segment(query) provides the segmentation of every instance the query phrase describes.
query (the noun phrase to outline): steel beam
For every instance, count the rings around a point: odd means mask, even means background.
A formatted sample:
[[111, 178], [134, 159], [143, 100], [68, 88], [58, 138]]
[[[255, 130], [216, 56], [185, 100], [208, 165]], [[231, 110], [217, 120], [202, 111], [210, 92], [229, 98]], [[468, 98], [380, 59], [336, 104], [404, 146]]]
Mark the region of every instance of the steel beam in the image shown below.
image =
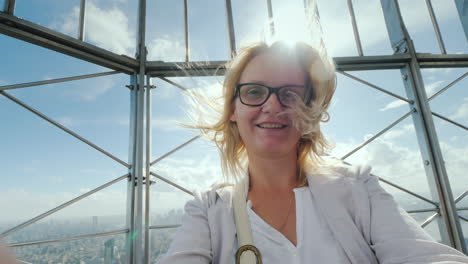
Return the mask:
[[151, 171], [150, 174], [158, 179], [159, 179], [176, 188], [187, 193], [188, 194], [193, 196], [193, 192], [192, 192], [185, 188], [169, 180], [164, 177], [157, 174]]
[[129, 120], [130, 118], [129, 133], [129, 143], [128, 158], [130, 166], [129, 169], [130, 178], [127, 184], [127, 194], [126, 225], [129, 230], [126, 241], [126, 258], [125, 263], [133, 263], [133, 247], [134, 243], [135, 243], [133, 239], [135, 231], [135, 221], [134, 217], [135, 213], [135, 190], [136, 180], [135, 175], [136, 149], [136, 143], [135, 138], [137, 134], [137, 113], [138, 103], [136, 90], [137, 84], [137, 77], [135, 73], [130, 79], [130, 84], [133, 88], [130, 92], [130, 113]]
[[447, 53], [445, 47], [440, 31], [440, 30], [434, 11], [432, 5], [431, 0], [426, 0], [426, 4], [430, 15], [431, 21], [433, 25], [434, 31], [436, 35], [437, 40], [439, 45], [440, 51], [441, 49], [441, 54], [445, 54]]
[[363, 52], [361, 42], [357, 25], [356, 19], [352, 2], [352, 0], [348, 0], [347, 2], [350, 15], [352, 24], [353, 30], [354, 35], [357, 49], [358, 53], [359, 56], [363, 56]]
[[85, 25], [86, 7], [86, 0], [81, 0], [80, 3], [80, 7], [79, 24], [78, 35], [78, 39], [82, 41], [84, 40], [85, 30]]
[[[225, 72], [225, 66], [228, 61], [188, 62], [176, 62], [148, 61], [146, 67], [148, 74], [152, 77], [169, 77], [222, 76]], [[363, 56], [335, 57], [334, 60], [337, 70], [344, 71], [382, 70], [385, 69], [400, 69], [410, 62], [411, 58], [409, 54], [404, 53], [402, 54], [371, 56]], [[421, 68], [461, 68], [468, 67], [468, 55], [464, 54], [454, 54], [440, 55], [426, 54], [418, 53], [416, 58]]]
[[150, 197], [151, 191], [150, 187], [151, 183], [150, 177], [151, 161], [151, 141], [152, 137], [151, 130], [152, 126], [151, 121], [151, 88], [152, 90], [151, 78], [147, 75], [146, 84], [147, 82], [146, 89], [145, 100], [146, 98], [145, 111], [146, 124], [145, 131], [145, 179], [146, 177], [145, 186], [145, 216], [144, 221], [145, 225], [144, 248], [144, 262], [142, 263], [149, 264], [150, 262], [150, 250], [151, 246], [150, 235], [150, 225], [151, 221], [150, 212]]
[[126, 163], [100, 147], [88, 140], [82, 137], [76, 133], [62, 125], [56, 121], [48, 117], [37, 110], [26, 104], [15, 97], [4, 91], [0, 91], [0, 94], [6, 97], [21, 106], [40, 117], [45, 120], [72, 136], [105, 155], [124, 166], [128, 168], [130, 165]]
[[461, 22], [465, 35], [467, 42], [468, 40], [468, 0], [455, 0], [455, 4], [458, 12], [459, 18]]
[[138, 9], [137, 37], [136, 41], [137, 51], [136, 55], [139, 67], [136, 74], [132, 78], [132, 82], [133, 88], [131, 92], [132, 102], [131, 115], [133, 119], [132, 126], [132, 133], [130, 139], [132, 148], [130, 153], [132, 169], [131, 173], [133, 182], [130, 182], [128, 187], [129, 189], [128, 193], [131, 199], [128, 203], [128, 209], [127, 214], [129, 218], [128, 222], [131, 226], [129, 228], [130, 232], [127, 247], [127, 263], [132, 264], [140, 264], [144, 262], [144, 257], [143, 246], [144, 242], [143, 217], [143, 197], [144, 159], [143, 155], [144, 151], [144, 114], [146, 69], [147, 51], [145, 43], [146, 21], [146, 0], [139, 0]]
[[401, 70], [404, 84], [408, 99], [415, 103], [409, 105], [414, 111], [412, 115], [418, 141], [423, 161], [433, 200], [439, 201], [440, 211], [443, 221], [438, 221], [442, 241], [460, 251], [467, 253], [464, 238], [449, 181], [432, 116], [423, 81], [420, 69], [420, 63], [413, 43], [407, 31], [402, 19], [397, 1], [391, 0], [381, 0], [382, 7], [389, 37], [395, 52], [408, 54], [411, 58], [410, 62], [405, 65]]
[[150, 167], [151, 166], [157, 163], [167, 157], [184, 147], [189, 144], [193, 142], [199, 138], [200, 138], [200, 135], [199, 135], [192, 137], [192, 138], [185, 142], [168, 152], [159, 157], [150, 163]]
[[159, 229], [164, 229], [177, 228], [181, 226], [180, 224], [175, 224], [173, 225], [160, 225], [150, 226], [150, 229], [154, 229], [152, 230]]
[[46, 212], [35, 217], [1, 233], [1, 237], [5, 237], [26, 227], [50, 215], [71, 205], [93, 194], [114, 184], [128, 177], [130, 175], [126, 174], [115, 179], [98, 187], [79, 196], [56, 207]]
[[102, 66], [129, 74], [133, 73], [138, 67], [138, 62], [134, 59], [123, 55], [119, 55], [93, 45], [78, 40], [61, 33], [52, 30], [25, 20], [0, 12], [0, 33], [46, 48], [71, 56]]
[[14, 0], [4, 0], [4, 12], [10, 15], [13, 15], [14, 14], [15, 4], [16, 1]]
[[234, 24], [233, 20], [233, 16], [231, 0], [225, 0], [226, 12], [227, 24], [229, 41], [230, 57], [232, 58], [236, 55], [237, 51], [236, 45], [235, 34]]
[[273, 13], [272, 3], [271, 0], [267, 0], [268, 19], [268, 21], [270, 32], [271, 37], [273, 37], [275, 34], [275, 27]]
[[109, 72], [105, 72], [93, 74], [89, 74], [76, 76], [62, 78], [40, 81], [24, 83], [9, 85], [0, 86], [0, 91], [8, 90], [13, 89], [29, 87], [45, 85], [57, 83], [67, 82], [70, 81], [86, 79], [104, 76], [116, 74], [120, 73], [117, 71], [111, 71]]
[[123, 230], [118, 230], [106, 232], [91, 234], [81, 235], [63, 238], [35, 241], [23, 242], [8, 244], [9, 247], [18, 247], [36, 245], [44, 244], [49, 243], [63, 242], [66, 241], [76, 240], [88, 238], [92, 238], [106, 236], [128, 233], [128, 229], [121, 229]]
[[185, 62], [189, 62], [190, 55], [189, 52], [190, 52], [189, 45], [189, 41], [188, 26], [189, 28], [188, 21], [188, 5], [187, 0], [184, 0], [184, 30], [185, 48]]

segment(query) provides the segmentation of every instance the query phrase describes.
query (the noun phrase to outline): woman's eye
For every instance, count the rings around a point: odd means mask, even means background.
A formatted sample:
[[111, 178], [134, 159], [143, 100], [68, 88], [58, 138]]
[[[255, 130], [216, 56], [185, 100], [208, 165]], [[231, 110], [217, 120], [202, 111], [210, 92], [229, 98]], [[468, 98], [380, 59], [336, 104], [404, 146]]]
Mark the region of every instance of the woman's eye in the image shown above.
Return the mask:
[[247, 95], [252, 96], [262, 96], [264, 93], [264, 89], [263, 89], [260, 87], [253, 87], [249, 89], [248, 88]]

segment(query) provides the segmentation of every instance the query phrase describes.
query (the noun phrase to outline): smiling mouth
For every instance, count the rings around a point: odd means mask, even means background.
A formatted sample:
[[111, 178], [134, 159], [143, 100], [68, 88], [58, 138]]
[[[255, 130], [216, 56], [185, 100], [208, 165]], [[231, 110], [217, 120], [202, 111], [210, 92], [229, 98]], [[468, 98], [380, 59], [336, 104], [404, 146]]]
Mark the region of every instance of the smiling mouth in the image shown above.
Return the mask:
[[286, 125], [279, 124], [265, 123], [264, 124], [260, 124], [256, 125], [257, 127], [269, 129], [279, 129], [287, 127]]

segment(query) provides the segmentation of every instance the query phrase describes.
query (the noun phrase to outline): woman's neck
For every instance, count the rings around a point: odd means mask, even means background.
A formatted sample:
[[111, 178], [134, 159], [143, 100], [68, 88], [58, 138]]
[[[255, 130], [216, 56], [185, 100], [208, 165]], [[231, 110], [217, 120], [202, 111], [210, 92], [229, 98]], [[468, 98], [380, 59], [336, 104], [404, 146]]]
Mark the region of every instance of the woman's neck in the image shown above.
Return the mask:
[[250, 191], [259, 191], [263, 193], [269, 193], [289, 191], [296, 187], [298, 178], [297, 175], [297, 157], [295, 153], [291, 153], [290, 155], [274, 158], [268, 158], [256, 156], [249, 156], [249, 177]]

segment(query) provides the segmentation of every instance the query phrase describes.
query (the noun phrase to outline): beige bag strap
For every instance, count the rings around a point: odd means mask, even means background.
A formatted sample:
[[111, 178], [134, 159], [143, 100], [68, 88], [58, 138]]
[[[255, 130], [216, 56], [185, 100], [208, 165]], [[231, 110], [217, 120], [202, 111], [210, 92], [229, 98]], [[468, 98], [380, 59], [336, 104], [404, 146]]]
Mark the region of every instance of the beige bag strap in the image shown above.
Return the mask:
[[262, 263], [261, 256], [259, 251], [253, 244], [252, 232], [250, 223], [249, 218], [247, 212], [247, 206], [246, 202], [247, 198], [247, 192], [249, 184], [248, 176], [246, 176], [237, 183], [234, 188], [233, 201], [233, 205], [236, 228], [237, 232], [237, 236], [239, 248], [236, 254], [236, 264], [252, 264], [256, 263], [260, 264]]

